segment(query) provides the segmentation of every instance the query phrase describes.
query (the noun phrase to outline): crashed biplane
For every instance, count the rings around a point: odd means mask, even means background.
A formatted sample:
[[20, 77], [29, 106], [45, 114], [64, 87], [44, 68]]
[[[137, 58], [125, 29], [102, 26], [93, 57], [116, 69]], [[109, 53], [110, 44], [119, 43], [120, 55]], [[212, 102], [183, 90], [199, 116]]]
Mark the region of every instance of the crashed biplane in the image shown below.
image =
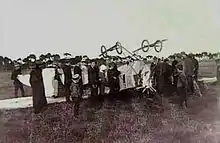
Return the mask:
[[[116, 44], [108, 49], [103, 45], [102, 47], [101, 45], [101, 52], [100, 56], [106, 58], [108, 58], [108, 52], [110, 52], [116, 50], [116, 51], [119, 55], [123, 54], [123, 50], [127, 52], [134, 60], [131, 60], [122, 65], [118, 66], [118, 70], [121, 72], [120, 77], [120, 91], [133, 88], [139, 89], [149, 89], [152, 91], [156, 92], [156, 91], [152, 86], [150, 78], [150, 66], [148, 62], [147, 64], [140, 55], [135, 54], [135, 51], [133, 52], [129, 51], [129, 50], [122, 46], [120, 42], [116, 42]], [[49, 67], [51, 68], [47, 68], [43, 69], [43, 76], [45, 88], [45, 90], [47, 97], [51, 97], [54, 95], [54, 91], [59, 89], [55, 89], [58, 88], [53, 85], [53, 81], [55, 74], [55, 68], [53, 67]], [[29, 79], [29, 75], [24, 75], [18, 77], [22, 83], [28, 86], [30, 86]], [[156, 47], [157, 44], [162, 42], [167, 40], [158, 40], [154, 43], [147, 46], [143, 44], [145, 40], [144, 40], [141, 45], [142, 45], [142, 49], [145, 48], [152, 47]], [[62, 74], [60, 78], [61, 78], [62, 82], [64, 82], [64, 75]], [[156, 52], [160, 52], [162, 48], [161, 48]], [[147, 50], [143, 50], [144, 52], [149, 51]], [[137, 51], [140, 49], [135, 50]]]
[[108, 53], [114, 51], [118, 52], [116, 53], [120, 55], [123, 54], [123, 50], [127, 52], [130, 56], [137, 60], [138, 60], [143, 57], [139, 57], [141, 56], [135, 54], [131, 52], [127, 49], [121, 45], [121, 43], [117, 41], [115, 45], [107, 49], [103, 44], [101, 47], [101, 54], [98, 56], [102, 57], [107, 58], [109, 57]]
[[[108, 58], [108, 52], [111, 52], [115, 50], [118, 54], [122, 54], [124, 49], [134, 60], [132, 60], [118, 67], [118, 70], [121, 72], [119, 80], [120, 80], [120, 90], [125, 90], [133, 88], [138, 89], [145, 89], [142, 91], [146, 91], [146, 89], [150, 89], [150, 91], [155, 92], [157, 91], [152, 87], [152, 83], [150, 79], [150, 67], [149, 63], [145, 62], [143, 57], [137, 54], [136, 55], [137, 51], [142, 50], [145, 52], [148, 52], [150, 47], [154, 47], [155, 51], [157, 52], [161, 52], [162, 48], [162, 42], [166, 41], [168, 39], [163, 39], [165, 40], [157, 40], [155, 43], [151, 44], [148, 41], [149, 40], [143, 40], [141, 44], [141, 48], [138, 49], [132, 52], [122, 46], [120, 42], [116, 42], [116, 44], [108, 49], [103, 45], [101, 47], [101, 54], [98, 56], [101, 56], [105, 58]], [[147, 46], [145, 43], [147, 42]], [[158, 48], [159, 46], [159, 50]]]
[[144, 52], [148, 52], [149, 50], [149, 49], [153, 47], [155, 51], [159, 53], [160, 52], [162, 51], [163, 46], [163, 42], [167, 41], [169, 39], [164, 39], [162, 40], [158, 40], [151, 44], [150, 43], [148, 40], [143, 40], [141, 44], [141, 47], [133, 51], [133, 53], [135, 53], [141, 50]]

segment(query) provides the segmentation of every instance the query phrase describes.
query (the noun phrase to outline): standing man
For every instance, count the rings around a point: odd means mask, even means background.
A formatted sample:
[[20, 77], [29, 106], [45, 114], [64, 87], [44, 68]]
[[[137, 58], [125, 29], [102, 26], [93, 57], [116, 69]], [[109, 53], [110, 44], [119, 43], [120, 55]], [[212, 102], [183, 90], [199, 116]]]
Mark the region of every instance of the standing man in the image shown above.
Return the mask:
[[150, 66], [150, 76], [152, 80], [153, 84], [153, 86], [156, 86], [156, 77], [155, 72], [156, 74], [155, 70], [156, 72], [156, 66], [158, 61], [156, 56], [155, 58], [154, 56], [153, 61]]
[[79, 86], [79, 98], [82, 98], [83, 92], [83, 88], [82, 75], [82, 69], [80, 67], [80, 63], [77, 63], [74, 68], [74, 74], [78, 74], [79, 76], [79, 84], [78, 82]]
[[91, 87], [91, 96], [95, 96], [98, 95], [98, 90], [99, 76], [99, 68], [97, 66], [95, 61], [93, 59], [91, 62], [91, 67], [90, 65], [88, 73], [89, 75], [89, 83]]
[[164, 62], [159, 59], [158, 58], [158, 63], [155, 70], [157, 71], [155, 71], [156, 77], [156, 88], [158, 92], [158, 93], [161, 97], [164, 91], [165, 80], [165, 76], [166, 64]]
[[171, 64], [172, 68], [172, 76], [173, 78], [172, 83], [174, 88], [174, 92], [178, 93], [177, 92], [177, 88], [178, 74], [177, 67], [178, 63], [177, 58], [176, 56], [173, 57], [172, 66]]
[[100, 84], [99, 83], [100, 94], [101, 96], [105, 95], [105, 86], [107, 82], [107, 73], [106, 75], [107, 71], [107, 68], [104, 64], [100, 66], [99, 76], [99, 80]]
[[114, 63], [113, 62], [110, 66], [110, 68], [107, 73], [108, 81], [110, 89], [110, 94], [114, 95], [115, 94], [119, 92], [120, 90], [119, 75], [121, 74], [119, 70], [118, 72], [117, 65]]
[[60, 70], [60, 69], [59, 65], [56, 65], [55, 70], [55, 74], [52, 84], [53, 82], [54, 92], [54, 96], [52, 97], [56, 98], [60, 96], [62, 92], [63, 88], [63, 84], [61, 78], [62, 73], [61, 75]]
[[189, 55], [183, 54], [183, 59], [184, 57], [183, 64], [183, 70], [186, 76], [188, 83], [188, 89], [189, 87], [188, 91], [189, 89], [189, 95], [194, 93], [193, 78], [194, 71], [194, 67], [191, 55]]
[[23, 74], [21, 72], [21, 70], [19, 66], [20, 65], [16, 65], [14, 70], [13, 71], [11, 75], [11, 80], [15, 81], [14, 82], [14, 94], [17, 99], [18, 95], [18, 90], [20, 89], [22, 96], [23, 98], [24, 96], [24, 91], [23, 84], [19, 81], [18, 76], [19, 75]]
[[196, 60], [195, 56], [192, 55], [192, 59], [194, 67], [194, 72], [195, 80], [198, 81], [198, 75], [199, 63], [197, 59]]
[[178, 74], [177, 87], [177, 91], [179, 92], [177, 92], [180, 98], [180, 106], [186, 108], [187, 106], [187, 95], [188, 97], [187, 92], [188, 84], [187, 79], [183, 71], [183, 67], [182, 65], [178, 65], [177, 70]]
[[36, 61], [36, 62], [32, 67], [32, 71], [30, 73], [30, 77], [29, 81], [32, 89], [33, 101], [33, 105], [35, 115], [36, 114], [40, 113], [47, 105], [47, 102], [45, 92], [44, 81], [43, 83], [42, 69], [40, 67], [40, 61]]
[[65, 92], [66, 102], [71, 102], [70, 98], [70, 94], [71, 94], [70, 88], [72, 81], [72, 73], [70, 63], [71, 62], [67, 61], [66, 64], [62, 63], [62, 67], [64, 74], [64, 84]]

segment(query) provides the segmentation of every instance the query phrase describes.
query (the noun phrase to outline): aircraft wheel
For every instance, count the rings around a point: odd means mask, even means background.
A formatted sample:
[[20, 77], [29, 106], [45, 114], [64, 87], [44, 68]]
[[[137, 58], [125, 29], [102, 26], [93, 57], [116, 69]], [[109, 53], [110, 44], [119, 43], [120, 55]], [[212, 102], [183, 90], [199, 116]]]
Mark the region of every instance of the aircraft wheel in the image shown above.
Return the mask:
[[122, 54], [122, 47], [120, 43], [121, 42], [116, 42], [116, 50], [118, 54]]
[[103, 44], [101, 47], [101, 52], [103, 57], [106, 58], [107, 58], [108, 54], [107, 56], [107, 50], [105, 46]]
[[147, 40], [143, 40], [141, 44], [142, 51], [144, 52], [148, 52], [150, 47], [149, 45], [150, 45], [149, 41]]
[[[159, 53], [160, 52], [162, 51], [162, 46], [163, 48], [162, 41], [159, 40], [159, 42], [158, 40], [154, 47], [155, 51]], [[159, 44], [159, 47], [156, 45]]]

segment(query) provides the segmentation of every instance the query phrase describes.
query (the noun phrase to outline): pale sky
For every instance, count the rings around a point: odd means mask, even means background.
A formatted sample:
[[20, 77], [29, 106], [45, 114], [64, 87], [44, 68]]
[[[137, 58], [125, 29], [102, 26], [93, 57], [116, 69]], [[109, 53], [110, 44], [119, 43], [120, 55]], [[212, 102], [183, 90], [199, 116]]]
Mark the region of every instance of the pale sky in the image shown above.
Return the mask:
[[[116, 41], [120, 41], [124, 46], [132, 51], [140, 47], [141, 40], [148, 39], [151, 43], [159, 39], [169, 39], [164, 44], [164, 48], [161, 53], [156, 55], [161, 56], [166, 56], [172, 53], [181, 51], [192, 52], [199, 52], [203, 51], [212, 52], [220, 52], [220, 0], [0, 0], [0, 55], [8, 56], [14, 59], [22, 58], [31, 53], [38, 55], [42, 53], [60, 53], [69, 52], [74, 55], [86, 54], [91, 57], [99, 56], [100, 52], [100, 46], [103, 44], [109, 47], [115, 44]], [[143, 53], [146, 55], [151, 54], [155, 55], [155, 51], [148, 53]]]

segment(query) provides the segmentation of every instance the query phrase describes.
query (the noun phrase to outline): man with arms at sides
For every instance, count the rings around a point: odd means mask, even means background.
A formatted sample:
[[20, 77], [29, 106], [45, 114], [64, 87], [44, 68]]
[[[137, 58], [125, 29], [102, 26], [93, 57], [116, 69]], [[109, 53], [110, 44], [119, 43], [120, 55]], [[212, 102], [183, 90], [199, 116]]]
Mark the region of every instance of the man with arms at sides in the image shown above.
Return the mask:
[[177, 65], [178, 65], [177, 56], [173, 56], [173, 57], [172, 61], [173, 59], [172, 63], [171, 67], [172, 65], [172, 75], [173, 79], [172, 82], [174, 90], [174, 91], [177, 95], [177, 84], [178, 78]]
[[187, 79], [188, 83], [188, 87], [189, 95], [195, 94], [194, 93], [193, 78], [194, 71], [194, 67], [191, 55], [186, 55], [188, 54], [183, 53], [183, 71]]
[[74, 74], [78, 74], [79, 76], [79, 80], [78, 84], [79, 88], [79, 98], [82, 98], [83, 92], [83, 88], [82, 75], [82, 69], [80, 67], [80, 60], [74, 67]]
[[21, 72], [21, 67], [20, 69], [19, 65], [15, 65], [15, 69], [13, 71], [11, 76], [11, 80], [15, 81], [14, 82], [14, 94], [17, 99], [18, 95], [18, 90], [20, 89], [22, 96], [23, 98], [25, 93], [24, 91], [23, 84], [19, 81], [18, 76], [19, 75], [23, 74]]
[[153, 85], [155, 88], [156, 84], [156, 74], [155, 76], [156, 72], [155, 73], [156, 69], [156, 66], [158, 62], [158, 60], [156, 56], [155, 58], [154, 56], [153, 61], [150, 66], [150, 77], [152, 80]]
[[32, 65], [32, 69], [30, 73], [30, 77], [29, 81], [32, 89], [33, 101], [33, 106], [35, 115], [36, 114], [40, 113], [44, 108], [45, 106], [46, 108], [47, 102], [45, 92], [44, 81], [43, 83], [42, 69], [40, 67], [40, 61], [36, 61], [36, 63]]
[[198, 77], [199, 63], [198, 61], [193, 54], [190, 55], [192, 55], [192, 59], [194, 68], [194, 76], [196, 77], [194, 77], [196, 81], [198, 81]]
[[95, 61], [93, 60], [91, 60], [91, 65], [90, 65], [88, 70], [89, 78], [89, 83], [91, 87], [91, 96], [95, 96], [98, 95], [98, 90], [99, 74], [99, 70], [98, 66], [97, 66]]
[[70, 63], [69, 61], [66, 61], [66, 65], [63, 61], [62, 66], [62, 67], [64, 74], [64, 84], [65, 92], [66, 102], [69, 102], [67, 103], [71, 102], [70, 98], [70, 94], [71, 94], [70, 88], [72, 81], [72, 73]]
[[110, 89], [110, 93], [111, 95], [115, 95], [115, 94], [119, 93], [120, 89], [119, 76], [121, 73], [122, 72], [118, 71], [117, 66], [115, 63], [111, 63], [110, 66], [110, 67], [107, 73], [108, 82]]

